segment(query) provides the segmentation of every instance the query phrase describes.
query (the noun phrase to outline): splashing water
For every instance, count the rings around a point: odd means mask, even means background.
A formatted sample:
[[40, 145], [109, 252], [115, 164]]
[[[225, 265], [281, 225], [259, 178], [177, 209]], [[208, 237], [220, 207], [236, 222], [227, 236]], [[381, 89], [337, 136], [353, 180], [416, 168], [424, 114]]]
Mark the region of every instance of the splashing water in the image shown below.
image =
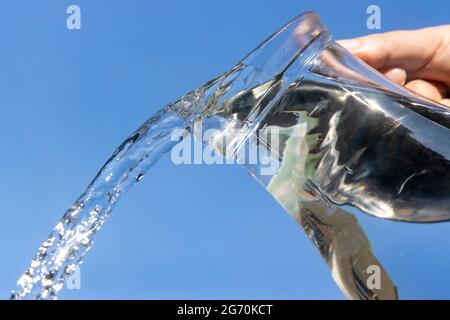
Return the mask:
[[58, 293], [62, 288], [65, 280], [74, 272], [93, 243], [93, 238], [110, 214], [119, 198], [124, 194], [135, 184], [141, 180], [149, 168], [183, 138], [190, 131], [191, 121], [196, 104], [201, 100], [203, 87], [193, 91], [161, 110], [149, 119], [127, 139], [121, 144], [89, 185], [86, 190], [56, 225], [46, 241], [42, 244], [27, 270], [20, 278], [17, 283], [17, 288], [11, 295], [11, 299], [55, 299]]

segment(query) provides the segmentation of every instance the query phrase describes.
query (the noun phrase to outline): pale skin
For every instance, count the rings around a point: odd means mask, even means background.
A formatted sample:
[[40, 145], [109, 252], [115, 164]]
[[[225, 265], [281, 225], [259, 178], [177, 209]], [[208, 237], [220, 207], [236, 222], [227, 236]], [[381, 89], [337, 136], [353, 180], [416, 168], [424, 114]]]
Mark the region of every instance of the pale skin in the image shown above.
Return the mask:
[[404, 86], [410, 90], [432, 100], [440, 103], [450, 108], [450, 25], [441, 26], [409, 31], [396, 31], [370, 35], [359, 38], [337, 41], [351, 52], [395, 82]]

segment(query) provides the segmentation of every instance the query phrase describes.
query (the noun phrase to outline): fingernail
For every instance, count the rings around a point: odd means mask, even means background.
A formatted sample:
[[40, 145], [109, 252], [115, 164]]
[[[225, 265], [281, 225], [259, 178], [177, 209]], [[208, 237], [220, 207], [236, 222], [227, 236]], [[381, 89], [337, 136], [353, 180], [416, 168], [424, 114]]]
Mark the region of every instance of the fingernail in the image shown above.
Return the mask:
[[406, 81], [407, 77], [407, 74], [405, 70], [401, 68], [393, 68], [389, 70], [385, 72], [384, 71], [384, 75], [391, 80], [401, 85], [404, 85]]
[[340, 40], [336, 42], [348, 50], [353, 50], [359, 48], [361, 44], [360, 45], [360, 41], [356, 39], [347, 39], [343, 40]]

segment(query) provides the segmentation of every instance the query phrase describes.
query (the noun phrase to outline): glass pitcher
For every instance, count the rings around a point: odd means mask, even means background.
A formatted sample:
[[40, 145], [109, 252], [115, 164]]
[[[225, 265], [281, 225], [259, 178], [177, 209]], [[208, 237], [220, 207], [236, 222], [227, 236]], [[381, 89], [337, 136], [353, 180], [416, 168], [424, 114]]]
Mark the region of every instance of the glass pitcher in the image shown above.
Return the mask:
[[[450, 217], [450, 111], [395, 84], [335, 43], [327, 29], [313, 12], [307, 12], [293, 19], [264, 42], [227, 73], [201, 87], [201, 109], [195, 119], [195, 125], [214, 130], [206, 144], [229, 158], [237, 158], [248, 170], [296, 220], [326, 262], [336, 283], [348, 298], [357, 299], [450, 298], [450, 255], [446, 252], [450, 244], [450, 224], [446, 222]], [[257, 162], [245, 150], [256, 150]]]

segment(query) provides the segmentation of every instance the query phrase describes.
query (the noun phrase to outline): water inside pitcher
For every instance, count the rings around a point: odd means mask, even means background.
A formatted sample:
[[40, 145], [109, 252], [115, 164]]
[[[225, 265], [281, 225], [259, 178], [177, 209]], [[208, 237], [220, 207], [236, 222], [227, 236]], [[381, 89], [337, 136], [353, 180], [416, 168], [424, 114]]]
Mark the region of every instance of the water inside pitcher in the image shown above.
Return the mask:
[[213, 92], [211, 107], [200, 121], [209, 128], [217, 128], [217, 133], [208, 144], [229, 157], [247, 157], [241, 150], [247, 145], [252, 146], [278, 166], [268, 174], [261, 162], [249, 164], [247, 159], [241, 159], [249, 171], [295, 219], [318, 250], [331, 270], [333, 278], [347, 297], [356, 299], [448, 298], [450, 257], [446, 250], [450, 244], [448, 235], [450, 211], [450, 112], [442, 106], [420, 97], [388, 80], [333, 41], [329, 32], [314, 13], [309, 12], [301, 15], [287, 24], [239, 63], [236, 67], [212, 84]]

